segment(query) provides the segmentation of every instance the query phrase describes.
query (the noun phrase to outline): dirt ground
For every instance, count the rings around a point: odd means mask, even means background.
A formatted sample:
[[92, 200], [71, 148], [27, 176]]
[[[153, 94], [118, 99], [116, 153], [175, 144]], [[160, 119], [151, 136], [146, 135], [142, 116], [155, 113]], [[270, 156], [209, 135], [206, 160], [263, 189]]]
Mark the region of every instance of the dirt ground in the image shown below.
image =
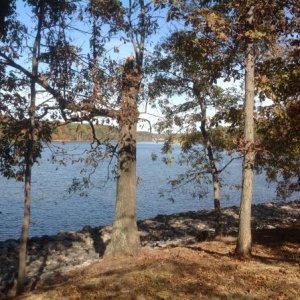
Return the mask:
[[241, 260], [233, 256], [236, 237], [228, 236], [216, 241], [207, 241], [178, 247], [163, 249], [157, 249], [143, 248], [139, 256], [116, 259], [103, 259], [92, 265], [72, 271], [65, 275], [58, 274], [50, 280], [39, 284], [35, 290], [16, 299], [36, 300], [43, 299], [132, 299], [140, 300], [151, 299], [270, 299], [300, 299], [300, 222], [289, 226], [273, 229], [257, 230], [253, 232], [253, 258], [245, 260]]

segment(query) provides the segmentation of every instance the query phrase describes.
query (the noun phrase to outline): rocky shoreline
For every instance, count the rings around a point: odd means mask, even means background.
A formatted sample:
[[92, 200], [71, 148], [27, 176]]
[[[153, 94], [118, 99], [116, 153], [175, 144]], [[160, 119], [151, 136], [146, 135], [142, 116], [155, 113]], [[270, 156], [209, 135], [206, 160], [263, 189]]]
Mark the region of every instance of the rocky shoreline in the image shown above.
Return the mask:
[[[102, 257], [106, 246], [110, 238], [111, 226], [94, 227], [86, 226], [82, 230], [78, 231], [61, 232], [53, 236], [34, 237], [29, 240], [28, 247], [28, 288], [33, 289], [44, 280], [59, 273], [63, 273], [75, 268], [90, 264]], [[213, 211], [209, 210], [200, 210], [202, 211], [180, 213], [171, 215], [159, 215], [154, 218], [146, 220], [138, 221], [138, 226], [143, 246], [155, 248], [171, 247], [188, 244], [213, 238], [215, 219]], [[300, 220], [300, 201], [292, 201], [294, 202], [271, 203], [255, 205], [252, 206], [252, 227], [254, 230], [261, 229], [270, 229], [294, 224]], [[15, 285], [16, 281], [17, 270], [18, 240], [10, 240], [0, 242], [0, 298], [4, 298]], [[238, 207], [230, 207], [222, 209], [223, 219], [223, 231], [225, 235], [237, 233], [238, 223]]]

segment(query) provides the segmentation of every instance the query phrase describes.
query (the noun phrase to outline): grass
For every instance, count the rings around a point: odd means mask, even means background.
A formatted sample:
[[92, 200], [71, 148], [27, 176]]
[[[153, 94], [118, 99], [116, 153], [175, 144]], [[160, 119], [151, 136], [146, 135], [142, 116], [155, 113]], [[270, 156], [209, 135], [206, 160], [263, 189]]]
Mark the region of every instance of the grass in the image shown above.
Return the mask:
[[240, 260], [232, 255], [235, 245], [235, 238], [230, 236], [224, 238], [218, 241], [207, 241], [191, 245], [166, 249], [143, 249], [139, 256], [100, 260], [95, 264], [76, 270], [64, 275], [58, 274], [46, 282], [41, 282], [34, 291], [26, 294], [18, 299], [34, 300], [47, 299], [71, 299], [127, 299], [143, 300], [148, 299], [246, 299], [300, 299], [300, 228], [299, 224], [292, 227], [254, 232], [253, 258], [246, 260]]

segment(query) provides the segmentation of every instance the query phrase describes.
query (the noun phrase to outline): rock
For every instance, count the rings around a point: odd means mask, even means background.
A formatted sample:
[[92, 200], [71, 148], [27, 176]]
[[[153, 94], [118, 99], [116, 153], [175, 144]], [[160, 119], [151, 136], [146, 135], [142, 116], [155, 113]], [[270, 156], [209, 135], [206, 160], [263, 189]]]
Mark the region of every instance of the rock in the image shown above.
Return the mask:
[[82, 230], [84, 232], [92, 232], [93, 230], [93, 228], [89, 225], [87, 225], [83, 227]]
[[[29, 285], [38, 280], [46, 280], [52, 276], [69, 271], [80, 266], [84, 266], [92, 263], [98, 259], [100, 254], [103, 254], [106, 246], [110, 240], [112, 227], [108, 226], [93, 228], [87, 224], [82, 230], [77, 232], [73, 231], [68, 232], [62, 231], [54, 236], [45, 235], [41, 237], [34, 237], [29, 240], [28, 245], [28, 271]], [[173, 247], [181, 245], [188, 245], [195, 242], [213, 238], [215, 234], [215, 217], [213, 211], [206, 211], [197, 211], [187, 212], [171, 215], [159, 215], [152, 219], [146, 220], [138, 221], [138, 225], [141, 242], [144, 247], [160, 248]], [[288, 203], [273, 203], [253, 205], [253, 227], [259, 229], [271, 229], [280, 226], [286, 226], [300, 219], [300, 200]], [[9, 290], [15, 286], [17, 274], [18, 250], [19, 241], [11, 239], [0, 243], [0, 298], [5, 298], [8, 294]], [[223, 227], [225, 235], [237, 231], [239, 211], [237, 207], [223, 208]]]

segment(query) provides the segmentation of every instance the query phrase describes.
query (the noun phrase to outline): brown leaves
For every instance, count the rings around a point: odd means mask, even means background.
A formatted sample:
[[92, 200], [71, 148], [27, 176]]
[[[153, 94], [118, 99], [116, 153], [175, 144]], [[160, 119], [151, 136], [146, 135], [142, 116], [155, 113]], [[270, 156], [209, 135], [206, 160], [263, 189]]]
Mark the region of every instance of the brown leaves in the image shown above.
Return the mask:
[[259, 139], [257, 140], [253, 143], [250, 142], [245, 140], [243, 137], [232, 140], [234, 145], [235, 145], [235, 150], [236, 150], [242, 153], [242, 155], [246, 155], [245, 154], [250, 152], [255, 153], [268, 153], [269, 151], [261, 146], [261, 143]]

